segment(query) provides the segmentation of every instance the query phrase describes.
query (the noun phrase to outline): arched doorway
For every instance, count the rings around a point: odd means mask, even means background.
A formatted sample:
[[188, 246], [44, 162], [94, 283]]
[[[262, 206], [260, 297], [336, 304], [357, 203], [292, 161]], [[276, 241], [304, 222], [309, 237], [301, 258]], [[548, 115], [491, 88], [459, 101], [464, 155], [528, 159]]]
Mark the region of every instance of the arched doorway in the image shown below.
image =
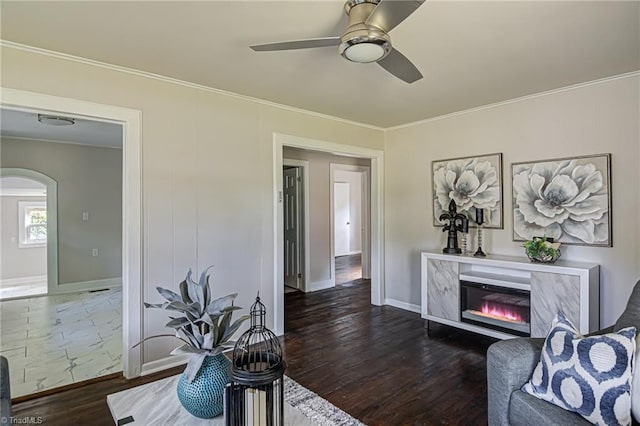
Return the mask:
[[[46, 201], [44, 203], [26, 200], [16, 200], [18, 227], [18, 232], [15, 239], [16, 247], [36, 247], [42, 243], [46, 244], [46, 293], [56, 289], [58, 284], [58, 244], [57, 221], [57, 182], [45, 174], [32, 170], [20, 168], [0, 168], [0, 180], [7, 182], [11, 180], [15, 183], [21, 182], [31, 190], [38, 190], [38, 187], [43, 188], [46, 195]], [[30, 294], [19, 294], [9, 292], [7, 298], [27, 296]], [[38, 201], [43, 200], [43, 197], [37, 197]], [[28, 182], [37, 183], [29, 186]], [[12, 239], [9, 244], [14, 244]], [[40, 294], [43, 292], [35, 290]]]

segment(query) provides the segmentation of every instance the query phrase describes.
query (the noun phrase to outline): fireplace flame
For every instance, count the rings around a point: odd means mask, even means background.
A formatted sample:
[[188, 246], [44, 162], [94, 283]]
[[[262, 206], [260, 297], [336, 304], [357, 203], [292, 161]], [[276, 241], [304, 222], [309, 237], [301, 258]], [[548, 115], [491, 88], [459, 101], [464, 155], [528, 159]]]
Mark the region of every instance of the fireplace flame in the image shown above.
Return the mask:
[[507, 306], [500, 304], [492, 303], [484, 301], [481, 310], [482, 314], [483, 314], [498, 318], [516, 322], [524, 322], [523, 317], [516, 311], [511, 309]]

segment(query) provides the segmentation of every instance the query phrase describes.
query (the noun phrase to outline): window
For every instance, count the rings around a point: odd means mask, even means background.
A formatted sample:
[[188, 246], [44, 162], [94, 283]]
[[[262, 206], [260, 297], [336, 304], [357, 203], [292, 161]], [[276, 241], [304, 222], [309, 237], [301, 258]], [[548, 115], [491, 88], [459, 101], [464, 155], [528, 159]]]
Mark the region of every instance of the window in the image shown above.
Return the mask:
[[19, 232], [20, 238], [19, 243], [19, 247], [37, 247], [46, 245], [47, 241], [47, 218], [46, 201], [19, 201]]

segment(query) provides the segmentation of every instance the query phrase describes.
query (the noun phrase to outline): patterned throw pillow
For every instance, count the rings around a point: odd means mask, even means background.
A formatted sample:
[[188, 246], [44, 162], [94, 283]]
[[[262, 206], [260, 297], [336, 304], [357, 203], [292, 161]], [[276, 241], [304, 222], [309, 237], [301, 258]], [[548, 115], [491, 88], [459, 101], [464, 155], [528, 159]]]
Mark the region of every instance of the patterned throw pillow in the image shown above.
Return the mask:
[[523, 391], [565, 409], [579, 414], [591, 423], [602, 425], [631, 425], [631, 400], [630, 393], [636, 331], [634, 327], [625, 328], [617, 332], [598, 336], [583, 337], [561, 312], [555, 318], [542, 350], [539, 364], [535, 369], [529, 382], [522, 387]]

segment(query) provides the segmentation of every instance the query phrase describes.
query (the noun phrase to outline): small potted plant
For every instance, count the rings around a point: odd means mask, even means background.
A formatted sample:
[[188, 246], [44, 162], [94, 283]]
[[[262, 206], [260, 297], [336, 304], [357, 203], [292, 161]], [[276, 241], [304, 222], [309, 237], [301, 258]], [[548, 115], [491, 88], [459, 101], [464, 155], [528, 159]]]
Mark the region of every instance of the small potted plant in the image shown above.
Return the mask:
[[553, 263], [558, 260], [561, 254], [559, 249], [561, 244], [553, 242], [553, 239], [548, 238], [544, 237], [534, 237], [530, 240], [526, 241], [523, 245], [526, 254], [532, 262], [547, 263]]
[[166, 326], [175, 329], [175, 334], [167, 334], [151, 336], [139, 342], [136, 346], [149, 339], [164, 336], [175, 337], [185, 343], [172, 351], [171, 355], [190, 354], [190, 360], [178, 383], [177, 389], [178, 397], [184, 408], [194, 416], [202, 418], [212, 418], [222, 414], [224, 388], [229, 380], [227, 369], [231, 363], [222, 352], [233, 348], [235, 342], [230, 340], [232, 336], [250, 316], [244, 315], [231, 324], [233, 311], [243, 309], [233, 304], [237, 293], [212, 300], [208, 273], [209, 267], [202, 272], [198, 282], [193, 281], [191, 269], [187, 274], [185, 279], [179, 284], [180, 294], [158, 286], [157, 291], [167, 301], [159, 304], [144, 303], [146, 308], [157, 308], [178, 313], [171, 316]]

